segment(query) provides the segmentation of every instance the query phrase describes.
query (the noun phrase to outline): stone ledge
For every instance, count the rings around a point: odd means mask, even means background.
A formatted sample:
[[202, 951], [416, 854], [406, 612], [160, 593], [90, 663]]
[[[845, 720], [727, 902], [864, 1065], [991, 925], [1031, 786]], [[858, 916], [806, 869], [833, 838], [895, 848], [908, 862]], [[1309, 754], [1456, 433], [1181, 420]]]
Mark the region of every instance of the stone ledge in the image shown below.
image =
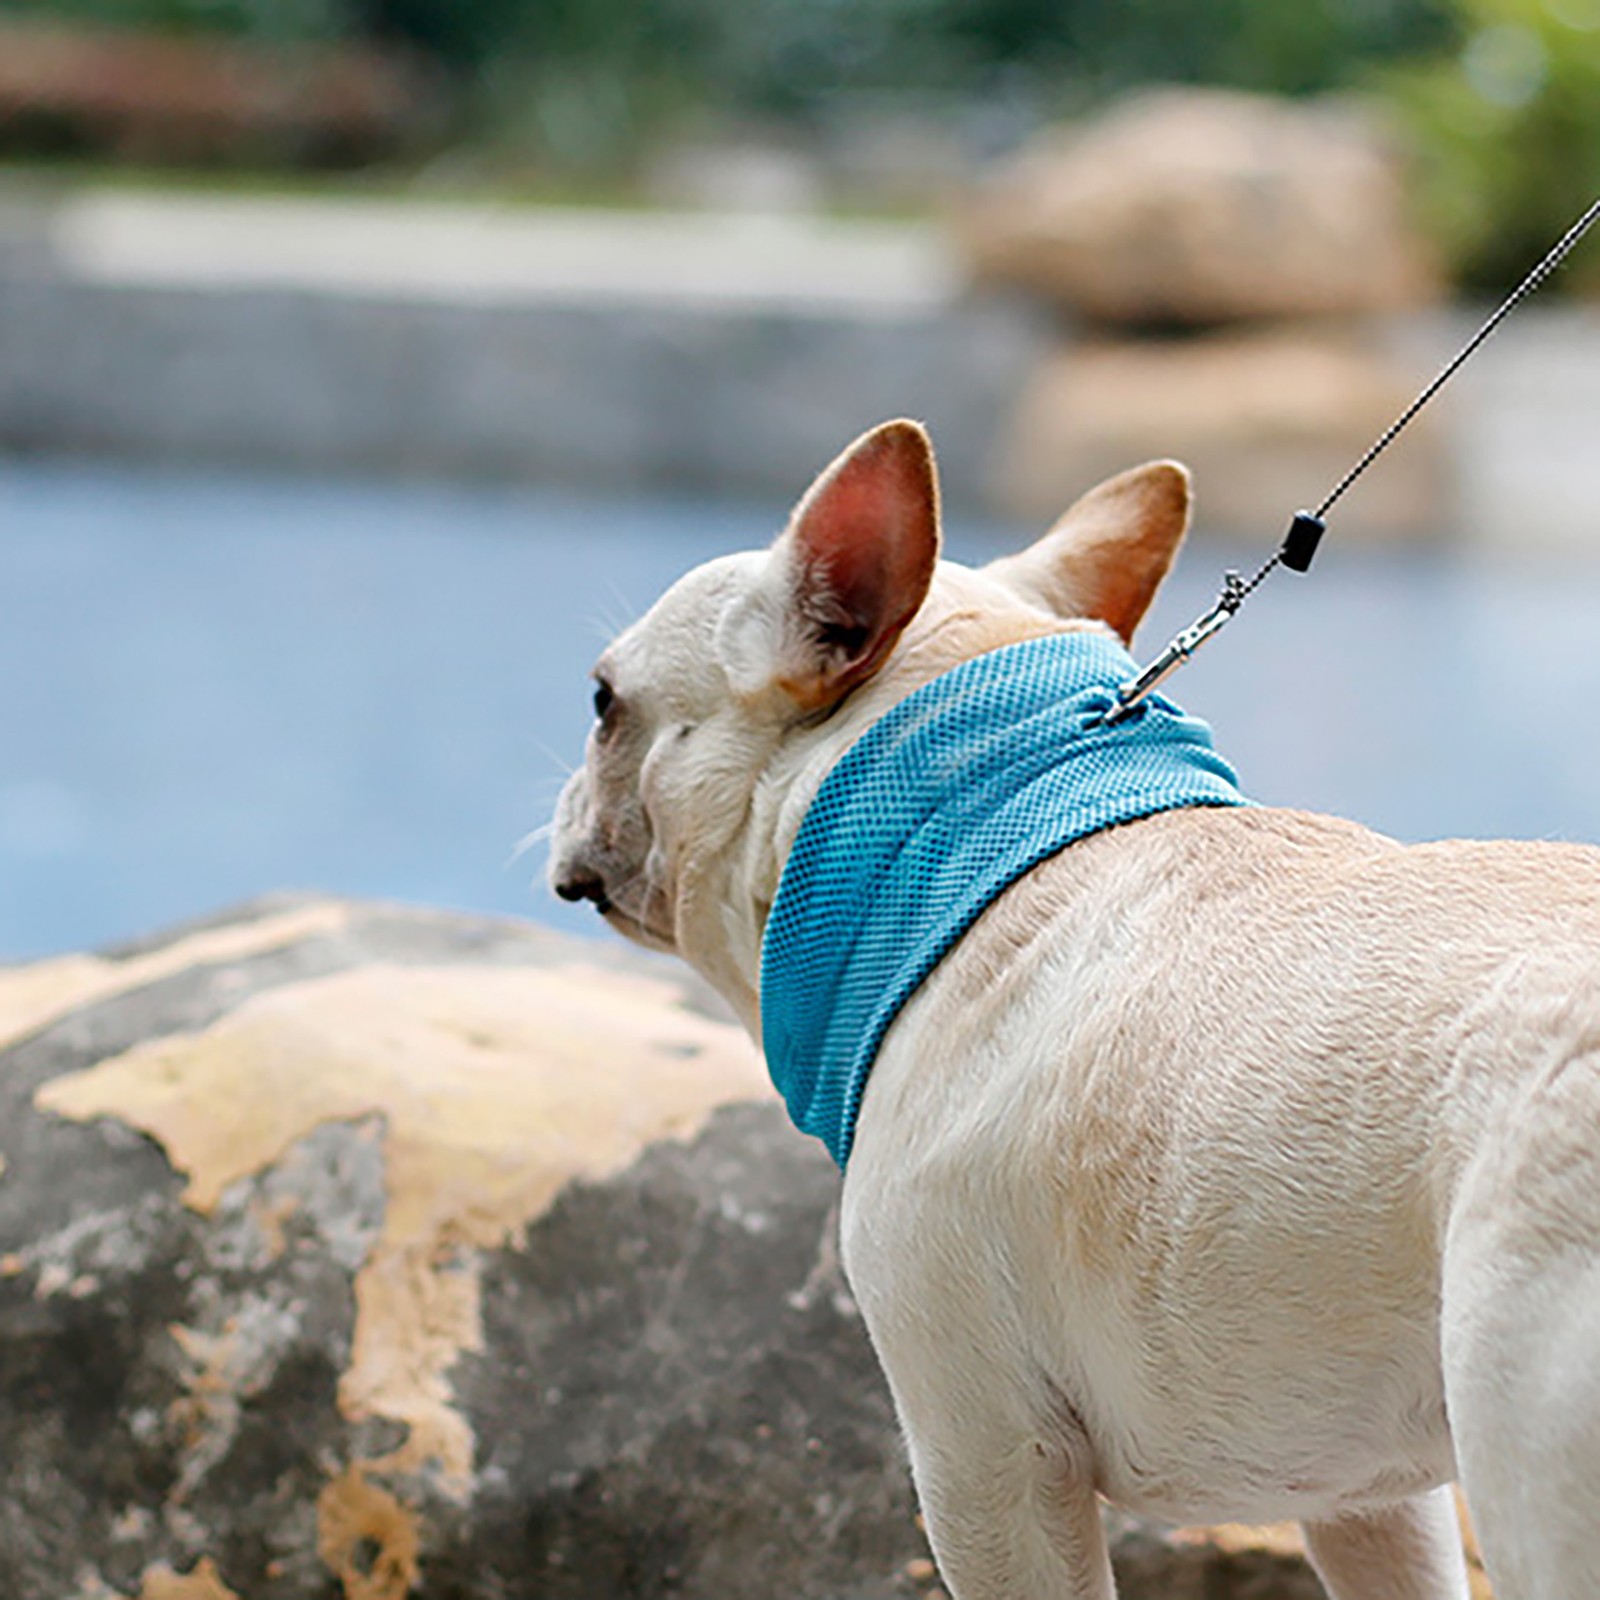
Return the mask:
[[[392, 472], [791, 499], [851, 436], [894, 414], [928, 422], [940, 449], [946, 498], [959, 509], [1037, 513], [1087, 486], [1078, 475], [1182, 450], [1168, 429], [1097, 425], [1094, 348], [1037, 302], [964, 293], [948, 242], [926, 228], [789, 219], [515, 213], [508, 208], [92, 195], [0, 202], [0, 450], [119, 456], [312, 472]], [[1392, 526], [1497, 555], [1593, 558], [1600, 550], [1587, 447], [1600, 423], [1600, 309], [1545, 300], [1518, 314], [1338, 514], [1352, 538]], [[1343, 438], [1340, 401], [1313, 449], [1266, 432], [1224, 440], [1197, 486], [1203, 529], [1266, 540], [1276, 538], [1287, 515], [1331, 487], [1320, 476]], [[1347, 365], [1368, 361], [1362, 394], [1420, 386], [1476, 326], [1477, 315], [1457, 309], [1316, 329]], [[1160, 392], [1159, 348], [1140, 355]], [[1019, 450], [1031, 438], [1044, 454], [1028, 469]], [[1048, 399], [1064, 387], [1072, 402], [1056, 416]], [[1130, 390], [1117, 419], [1141, 415]]]
[[1009, 302], [966, 300], [937, 238], [924, 229], [834, 222], [517, 213], [497, 208], [91, 196], [0, 211], [0, 448], [273, 466], [298, 471], [425, 472], [575, 485], [644, 486], [792, 497], [850, 436], [893, 414], [921, 416], [941, 439], [953, 493], [977, 496], [991, 443], [1037, 347], [1033, 314]]

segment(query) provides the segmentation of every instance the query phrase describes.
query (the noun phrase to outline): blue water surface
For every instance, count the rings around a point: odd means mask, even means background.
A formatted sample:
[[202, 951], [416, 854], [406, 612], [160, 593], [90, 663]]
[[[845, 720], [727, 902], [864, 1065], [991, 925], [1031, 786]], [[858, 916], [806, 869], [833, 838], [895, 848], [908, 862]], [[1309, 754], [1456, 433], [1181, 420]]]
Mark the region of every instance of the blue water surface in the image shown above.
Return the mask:
[[[0, 961], [124, 940], [274, 889], [305, 888], [536, 917], [568, 929], [598, 930], [591, 913], [556, 903], [540, 885], [542, 850], [513, 858], [519, 840], [548, 817], [565, 764], [579, 760], [589, 711], [588, 668], [611, 628], [638, 613], [679, 572], [714, 553], [768, 542], [785, 507], [419, 484], [286, 480], [219, 473], [24, 462], [0, 465]], [[1469, 835], [1600, 837], [1600, 750], [1593, 725], [1600, 682], [1600, 571], [1472, 566], [1439, 553], [1392, 556], [1342, 544], [1336, 526], [1313, 575], [1275, 577], [1222, 637], [1173, 684], [1173, 696], [1214, 723], [1219, 744], [1258, 799], [1343, 812], [1405, 838]], [[1139, 642], [1146, 655], [1209, 601], [1228, 552], [1196, 539]], [[953, 527], [950, 553], [980, 560], [1025, 538], [1004, 528]]]

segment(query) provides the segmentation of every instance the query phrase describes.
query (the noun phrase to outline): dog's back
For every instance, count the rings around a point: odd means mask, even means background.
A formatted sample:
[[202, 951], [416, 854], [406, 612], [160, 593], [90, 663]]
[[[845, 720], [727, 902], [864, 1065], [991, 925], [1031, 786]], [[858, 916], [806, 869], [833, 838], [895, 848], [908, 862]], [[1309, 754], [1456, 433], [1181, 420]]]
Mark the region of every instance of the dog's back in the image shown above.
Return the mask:
[[[1596, 1410], [1581, 1394], [1599, 1368], [1600, 1284], [1567, 1283], [1558, 1243], [1565, 1217], [1581, 1263], [1600, 1231], [1600, 850], [1564, 845], [1445, 843], [1407, 848], [1335, 819], [1255, 808], [1172, 812], [1088, 839], [1035, 871], [992, 906], [890, 1033], [865, 1100], [846, 1188], [846, 1252], [853, 1283], [895, 1285], [869, 1314], [882, 1343], [925, 1318], [1009, 1328], [1009, 1395], [974, 1394], [975, 1409], [1071, 1410], [1093, 1441], [1104, 1493], [1166, 1517], [1325, 1517], [1391, 1501], [1454, 1476], [1451, 1427], [1470, 1452], [1475, 1425], [1504, 1444], [1506, 1396], [1486, 1372], [1564, 1373], [1569, 1387], [1545, 1431], [1590, 1410], [1574, 1461], [1592, 1474], [1577, 1503], [1600, 1492]], [[1540, 1291], [1565, 1303], [1565, 1351], [1520, 1348], [1537, 1335], [1512, 1302]], [[1551, 1140], [1567, 1153], [1563, 1172], [1549, 1169]], [[937, 1308], [908, 1289], [919, 1271]], [[1538, 1412], [1522, 1395], [1517, 1429]]]

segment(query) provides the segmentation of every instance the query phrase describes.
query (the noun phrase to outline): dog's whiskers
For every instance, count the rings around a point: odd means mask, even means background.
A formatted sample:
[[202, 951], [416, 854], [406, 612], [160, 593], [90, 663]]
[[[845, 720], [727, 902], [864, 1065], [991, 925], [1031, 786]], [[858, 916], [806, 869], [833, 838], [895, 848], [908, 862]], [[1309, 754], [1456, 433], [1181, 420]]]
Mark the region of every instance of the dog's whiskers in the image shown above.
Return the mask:
[[518, 840], [503, 864], [503, 869], [510, 869], [532, 850], [538, 846], [547, 844], [555, 832], [556, 822], [552, 820], [533, 829]]
[[613, 606], [591, 615], [588, 621], [589, 628], [598, 638], [602, 644], [608, 643], [627, 628], [637, 618], [637, 607], [612, 583], [610, 587]]
[[558, 769], [558, 776], [541, 780], [563, 783], [578, 770], [578, 767], [542, 740], [534, 739], [533, 748], [554, 766]]

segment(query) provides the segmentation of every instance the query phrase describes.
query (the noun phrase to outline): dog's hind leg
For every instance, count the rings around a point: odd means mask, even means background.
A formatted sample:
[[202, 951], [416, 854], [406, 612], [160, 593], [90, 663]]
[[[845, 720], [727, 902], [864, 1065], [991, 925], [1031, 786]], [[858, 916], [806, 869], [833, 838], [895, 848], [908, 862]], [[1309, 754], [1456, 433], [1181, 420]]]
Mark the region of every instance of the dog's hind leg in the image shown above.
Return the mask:
[[1470, 1591], [1452, 1488], [1447, 1486], [1370, 1513], [1303, 1524], [1309, 1558], [1333, 1600], [1464, 1600]]
[[1497, 1600], [1593, 1600], [1600, 1592], [1600, 1060], [1587, 1054], [1541, 1075], [1510, 1107], [1464, 1177], [1445, 1247], [1442, 1345], [1446, 1394], [1463, 1487]]
[[1446, 1334], [1446, 1382], [1463, 1485], [1497, 1600], [1591, 1600], [1600, 1593], [1600, 1257], [1560, 1272], [1545, 1268], [1534, 1281], [1510, 1273], [1502, 1298], [1511, 1304], [1466, 1312]]

